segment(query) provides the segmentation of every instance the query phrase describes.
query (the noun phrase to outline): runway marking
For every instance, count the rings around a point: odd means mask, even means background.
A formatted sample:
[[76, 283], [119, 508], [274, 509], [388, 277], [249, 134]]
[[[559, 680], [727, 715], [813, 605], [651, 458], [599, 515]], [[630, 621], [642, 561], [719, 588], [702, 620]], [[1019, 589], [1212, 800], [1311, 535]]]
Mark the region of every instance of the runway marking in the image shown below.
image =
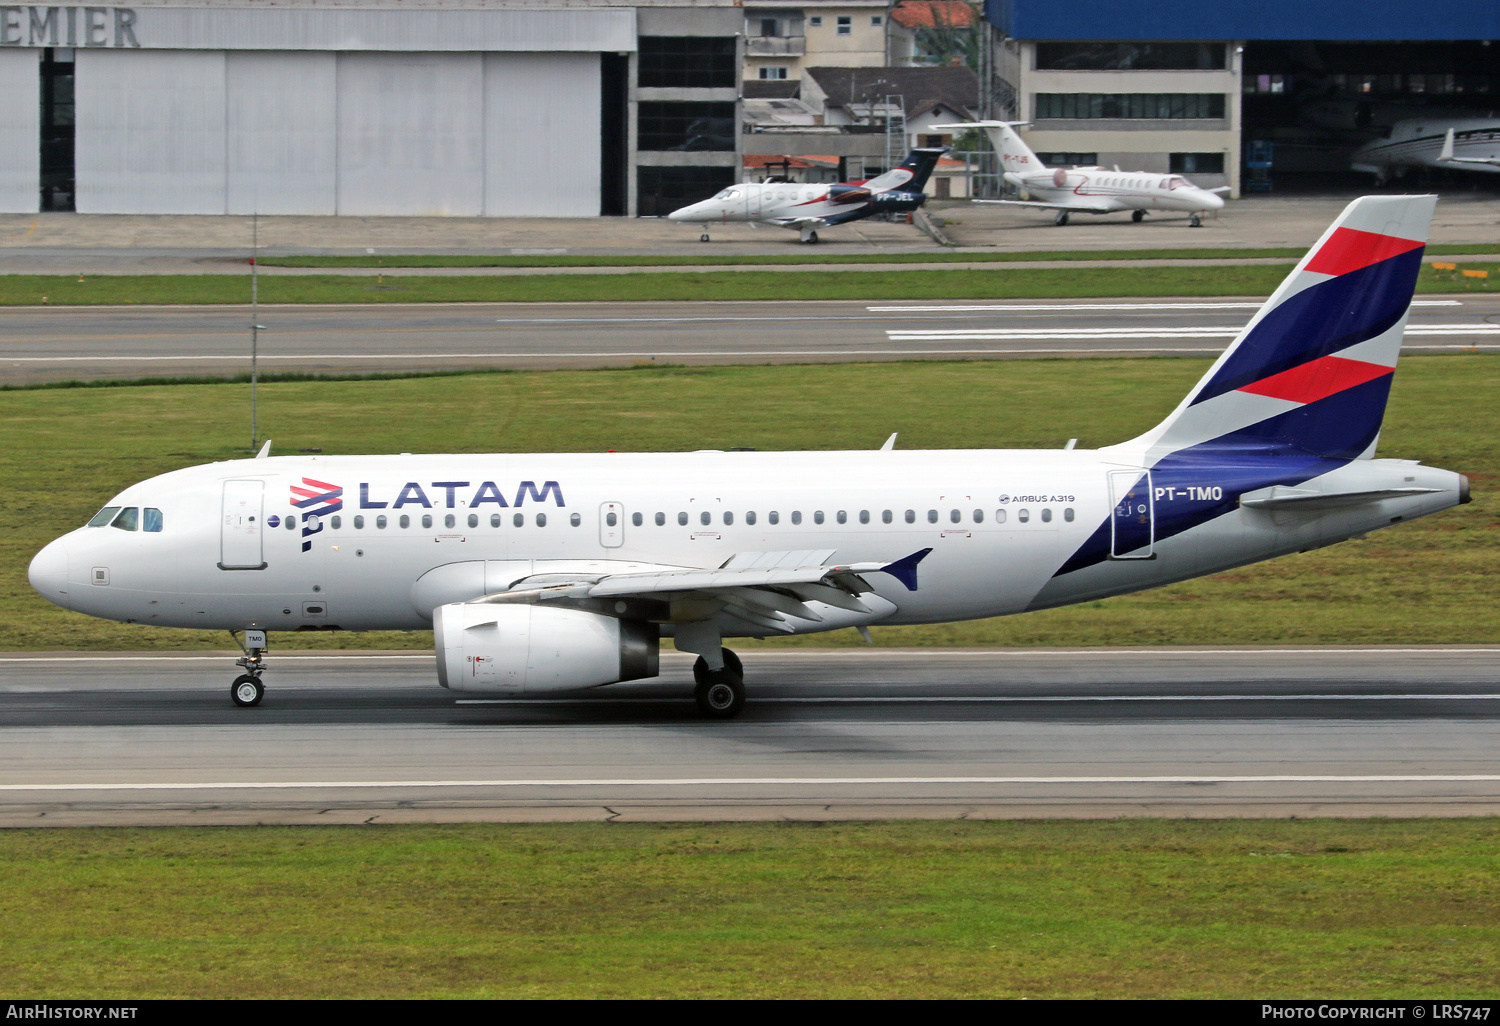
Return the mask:
[[[1148, 338], [1236, 338], [1243, 329], [1211, 327], [1166, 327], [1162, 328], [1100, 328], [1044, 329], [1023, 328], [939, 329], [923, 330], [887, 329], [886, 334], [891, 342], [946, 341], [1081, 339], [1122, 340]], [[1409, 336], [1447, 336], [1500, 335], [1500, 325], [1476, 324], [1447, 326], [1408, 326], [1405, 333]]]
[[0, 785], [0, 791], [70, 792], [74, 791], [227, 790], [442, 788], [486, 787], [491, 788], [539, 787], [544, 788], [722, 786], [1031, 785], [1311, 783], [1500, 783], [1500, 774], [1425, 774], [1421, 775], [1234, 775], [1210, 776], [1044, 776], [882, 777], [752, 777], [442, 780], [349, 781], [267, 781], [251, 782], [8, 784]]
[[[1211, 695], [991, 696], [903, 696], [753, 697], [753, 704], [902, 704], [1049, 703], [1182, 702], [1310, 701], [1450, 700], [1500, 700], [1500, 694], [1480, 693], [1451, 693], [1439, 694], [1401, 693], [1397, 694], [1320, 694], [1298, 695], [1259, 694]], [[515, 705], [519, 706], [611, 701], [610, 698], [579, 697], [546, 699], [510, 698], [486, 699], [455, 699], [456, 705]], [[619, 697], [612, 701], [638, 703], [678, 703], [687, 699]]]
[[[1001, 305], [997, 304], [975, 305], [926, 305], [872, 306], [865, 308], [870, 312], [950, 312], [1088, 310], [1117, 311], [1130, 310], [1197, 310], [1260, 309], [1265, 301], [1243, 302], [1161, 303], [1081, 303], [1023, 304]], [[1460, 300], [1413, 300], [1410, 305], [1414, 307], [1443, 307], [1464, 305]]]

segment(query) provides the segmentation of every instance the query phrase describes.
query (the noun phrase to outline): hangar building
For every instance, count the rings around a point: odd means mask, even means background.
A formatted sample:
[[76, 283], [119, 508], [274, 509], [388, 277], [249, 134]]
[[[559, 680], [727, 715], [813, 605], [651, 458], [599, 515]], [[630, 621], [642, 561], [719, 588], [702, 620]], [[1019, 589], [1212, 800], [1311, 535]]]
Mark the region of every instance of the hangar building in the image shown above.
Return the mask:
[[1251, 143], [1270, 143], [1271, 177], [1349, 173], [1349, 153], [1402, 117], [1500, 112], [1500, 12], [1495, 0], [1220, 0], [1117, 0], [1080, 6], [1045, 0], [986, 0], [986, 18], [995, 31], [990, 89], [981, 102], [989, 116], [1032, 121], [1027, 140], [1044, 160], [1189, 173], [1202, 185], [1239, 187]]
[[357, 0], [173, 0], [135, 0], [132, 6], [0, 5], [0, 211], [73, 210], [90, 213], [570, 216], [647, 213], [739, 178], [738, 83], [742, 58], [743, 11], [734, 0]]

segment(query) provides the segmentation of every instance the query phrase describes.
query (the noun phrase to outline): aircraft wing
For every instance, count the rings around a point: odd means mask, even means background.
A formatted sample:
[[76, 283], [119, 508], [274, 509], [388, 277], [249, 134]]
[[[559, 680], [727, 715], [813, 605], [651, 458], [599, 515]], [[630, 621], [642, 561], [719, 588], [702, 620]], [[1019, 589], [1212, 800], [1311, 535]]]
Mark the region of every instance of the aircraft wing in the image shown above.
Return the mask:
[[705, 619], [722, 611], [750, 624], [786, 634], [796, 631], [788, 616], [818, 623], [826, 618], [807, 604], [814, 601], [858, 614], [878, 612], [860, 597], [874, 590], [862, 575], [881, 572], [894, 576], [909, 590], [917, 590], [917, 566], [932, 550], [927, 547], [898, 560], [840, 564], [828, 562], [835, 550], [739, 553], [717, 569], [684, 568], [565, 578], [544, 574], [520, 580], [508, 591], [487, 596], [478, 601], [497, 604], [553, 601], [622, 600], [700, 600], [704, 605]]
[[977, 199], [972, 202], [980, 204], [1003, 205], [1012, 205], [1035, 208], [1075, 212], [1084, 212], [1101, 214], [1112, 213], [1124, 208], [1024, 201], [994, 200]]
[[768, 222], [779, 226], [798, 230], [809, 229], [816, 229], [828, 227], [830, 223], [821, 217], [796, 217], [794, 218], [778, 218], [772, 219]]
[[1464, 164], [1474, 164], [1492, 166], [1500, 166], [1500, 159], [1494, 158], [1481, 158], [1459, 157], [1454, 156], [1455, 136], [1455, 130], [1451, 127], [1446, 131], [1445, 139], [1437, 161], [1441, 163]]

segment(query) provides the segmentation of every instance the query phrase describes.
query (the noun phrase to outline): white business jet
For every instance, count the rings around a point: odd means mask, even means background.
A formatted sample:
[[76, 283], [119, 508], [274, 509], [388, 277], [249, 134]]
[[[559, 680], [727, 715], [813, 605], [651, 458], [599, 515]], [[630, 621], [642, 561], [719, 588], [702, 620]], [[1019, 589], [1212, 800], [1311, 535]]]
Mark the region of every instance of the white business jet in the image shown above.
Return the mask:
[[1203, 189], [1177, 174], [1125, 171], [1094, 166], [1069, 169], [1048, 169], [1014, 130], [1028, 122], [981, 121], [961, 124], [933, 125], [933, 130], [954, 131], [984, 128], [1000, 160], [1005, 181], [1024, 190], [1031, 200], [977, 200], [973, 202], [1056, 210], [1055, 222], [1059, 227], [1067, 224], [1072, 213], [1106, 214], [1132, 210], [1132, 220], [1139, 223], [1150, 210], [1188, 212], [1190, 227], [1201, 227], [1201, 213], [1222, 208], [1229, 188]]
[[709, 225], [716, 223], [744, 222], [769, 225], [798, 231], [802, 243], [817, 244], [818, 230], [883, 213], [909, 213], [925, 203], [924, 185], [946, 148], [921, 148], [912, 151], [901, 165], [869, 180], [831, 185], [784, 182], [742, 183], [725, 188], [712, 197], [671, 212], [667, 217], [675, 221], [703, 226], [700, 241], [709, 242]]
[[1412, 168], [1430, 167], [1493, 172], [1500, 172], [1500, 119], [1494, 118], [1414, 118], [1398, 121], [1379, 138], [1365, 144], [1355, 151], [1351, 159], [1351, 169], [1374, 174], [1378, 182], [1403, 175]]
[[1469, 482], [1461, 474], [1374, 454], [1436, 197], [1366, 197], [1352, 202], [1174, 411], [1145, 435], [1100, 449], [897, 451], [891, 443], [872, 451], [332, 456], [266, 456], [180, 469], [125, 488], [87, 524], [46, 545], [30, 563], [29, 582], [43, 597], [69, 610], [131, 623], [228, 630], [246, 649], [230, 695], [242, 707], [259, 704], [269, 631], [435, 629], [438, 683], [457, 691], [509, 697], [575, 691], [657, 674], [660, 638], [694, 655], [695, 698], [706, 717], [733, 717], [744, 703], [744, 670], [722, 640], [990, 617], [1101, 599], [1341, 541], [1469, 502]]

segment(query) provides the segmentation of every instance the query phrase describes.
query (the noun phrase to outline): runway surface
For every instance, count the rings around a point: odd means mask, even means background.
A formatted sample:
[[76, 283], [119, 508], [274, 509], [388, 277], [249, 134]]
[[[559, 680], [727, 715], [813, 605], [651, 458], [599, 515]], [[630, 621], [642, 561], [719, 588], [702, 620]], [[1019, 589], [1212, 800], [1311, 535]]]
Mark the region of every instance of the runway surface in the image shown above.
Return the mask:
[[272, 661], [264, 705], [240, 710], [229, 702], [230, 656], [0, 656], [0, 825], [619, 819], [689, 820], [762, 818], [1471, 815], [1500, 813], [1500, 647], [1398, 649], [1167, 649], [963, 651], [869, 650], [745, 652], [751, 702], [734, 722], [702, 722], [691, 705], [689, 662], [665, 653], [662, 679], [549, 700], [491, 700], [440, 689], [428, 654], [281, 656]]
[[[262, 371], [374, 372], [421, 369], [605, 367], [657, 362], [694, 364], [1177, 354], [1212, 355], [1221, 351], [1260, 305], [1260, 299], [1182, 300], [1178, 299], [895, 303], [842, 302], [507, 304], [451, 304], [261, 307], [258, 362]], [[55, 380], [240, 373], [249, 370], [249, 309], [210, 307], [7, 309], [0, 341], [0, 384]], [[1500, 295], [1417, 299], [1407, 332], [1406, 350], [1416, 352], [1500, 350]]]

